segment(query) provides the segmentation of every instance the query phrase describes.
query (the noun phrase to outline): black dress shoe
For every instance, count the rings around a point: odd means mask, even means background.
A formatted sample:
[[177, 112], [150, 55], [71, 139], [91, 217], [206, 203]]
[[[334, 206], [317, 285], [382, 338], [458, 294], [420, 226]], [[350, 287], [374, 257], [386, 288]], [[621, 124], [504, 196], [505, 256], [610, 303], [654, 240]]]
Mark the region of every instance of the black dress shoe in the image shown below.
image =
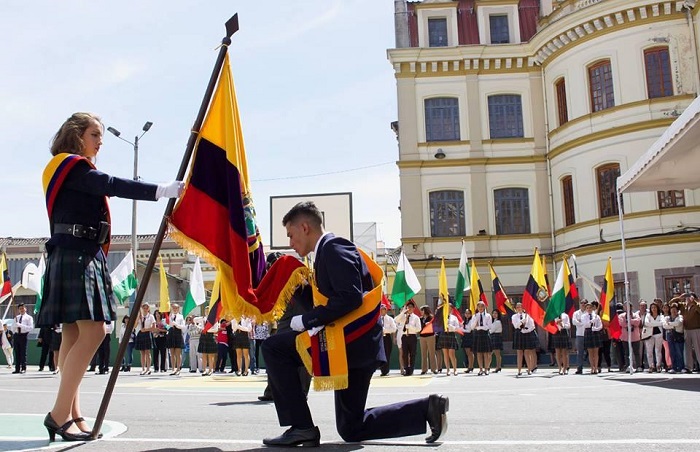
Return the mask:
[[428, 402], [427, 421], [430, 427], [431, 434], [425, 439], [426, 443], [433, 443], [446, 433], [447, 429], [447, 418], [446, 414], [449, 408], [449, 399], [441, 395], [433, 394], [429, 396]]
[[80, 431], [80, 433], [70, 433], [66, 431], [73, 424], [73, 420], [68, 421], [63, 425], [59, 427], [53, 419], [50, 412], [49, 412], [44, 420], [44, 425], [49, 435], [50, 442], [56, 441], [55, 440], [56, 433], [65, 441], [88, 441], [92, 440], [90, 434]]
[[265, 395], [265, 394], [261, 396], [258, 396], [258, 400], [260, 401], [267, 402], [271, 402], [273, 401], [273, 397], [270, 395]]
[[269, 446], [293, 447], [297, 446], [304, 447], [319, 447], [320, 443], [320, 432], [317, 426], [307, 429], [302, 429], [291, 427], [280, 436], [273, 438], [267, 438], [263, 439], [263, 444]]

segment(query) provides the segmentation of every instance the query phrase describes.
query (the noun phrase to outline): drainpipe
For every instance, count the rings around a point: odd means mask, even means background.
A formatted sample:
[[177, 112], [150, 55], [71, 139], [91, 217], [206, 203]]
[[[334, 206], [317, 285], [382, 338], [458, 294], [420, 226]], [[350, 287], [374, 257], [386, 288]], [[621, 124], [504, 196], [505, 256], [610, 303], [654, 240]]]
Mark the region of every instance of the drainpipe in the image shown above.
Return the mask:
[[691, 40], [691, 44], [693, 55], [696, 65], [695, 81], [696, 85], [695, 90], [696, 94], [700, 92], [700, 60], [698, 55], [697, 44], [694, 21], [692, 14], [692, 10], [695, 5], [695, 1], [690, 2], [686, 0], [683, 4], [686, 12], [686, 17], [690, 32]]

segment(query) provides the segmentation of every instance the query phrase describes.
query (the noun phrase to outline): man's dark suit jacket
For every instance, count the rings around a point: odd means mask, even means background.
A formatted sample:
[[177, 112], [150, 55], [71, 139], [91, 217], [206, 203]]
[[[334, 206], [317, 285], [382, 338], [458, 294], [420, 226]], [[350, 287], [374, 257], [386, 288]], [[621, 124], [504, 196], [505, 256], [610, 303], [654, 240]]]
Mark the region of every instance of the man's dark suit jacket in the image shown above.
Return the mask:
[[[329, 324], [359, 307], [362, 303], [363, 295], [374, 287], [372, 279], [367, 267], [355, 245], [346, 239], [329, 234], [321, 238], [315, 257], [314, 268], [314, 276], [319, 292], [329, 298], [326, 306], [317, 306], [302, 317], [306, 329]], [[381, 326], [378, 321], [369, 332], [347, 345], [348, 368], [353, 369], [377, 367], [386, 361], [383, 347]]]

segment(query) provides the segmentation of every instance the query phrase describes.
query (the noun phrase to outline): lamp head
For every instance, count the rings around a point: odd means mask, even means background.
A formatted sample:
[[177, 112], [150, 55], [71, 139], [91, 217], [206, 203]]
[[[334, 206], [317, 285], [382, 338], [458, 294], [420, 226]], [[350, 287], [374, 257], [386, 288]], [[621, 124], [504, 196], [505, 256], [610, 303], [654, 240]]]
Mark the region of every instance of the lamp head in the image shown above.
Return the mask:
[[112, 127], [108, 127], [107, 130], [115, 136], [118, 137], [120, 136], [120, 132], [114, 128]]
[[434, 156], [435, 158], [440, 160], [445, 158], [446, 156], [447, 155], [443, 152], [442, 148], [438, 148], [437, 151]]
[[142, 130], [145, 132], [146, 132], [150, 129], [153, 124], [153, 123], [149, 121], [145, 123]]

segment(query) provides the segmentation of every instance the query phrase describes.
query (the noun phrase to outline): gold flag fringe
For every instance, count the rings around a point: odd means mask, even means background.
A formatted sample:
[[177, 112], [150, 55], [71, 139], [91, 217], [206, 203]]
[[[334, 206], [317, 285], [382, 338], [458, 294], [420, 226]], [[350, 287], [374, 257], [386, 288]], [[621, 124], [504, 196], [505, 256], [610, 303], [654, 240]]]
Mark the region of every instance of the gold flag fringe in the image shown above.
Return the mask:
[[[288, 303], [299, 286], [309, 281], [311, 270], [304, 266], [294, 270], [287, 282], [279, 294], [272, 309], [266, 313], [262, 313], [257, 307], [252, 305], [236, 294], [235, 300], [221, 300], [225, 307], [222, 311], [222, 318], [232, 319], [233, 318], [240, 319], [241, 316], [252, 318], [259, 323], [266, 321], [271, 322], [278, 320], [283, 314]], [[172, 239], [182, 247], [186, 249], [202, 259], [217, 266], [221, 261], [201, 244], [186, 235], [170, 224], [169, 227], [169, 234]]]

